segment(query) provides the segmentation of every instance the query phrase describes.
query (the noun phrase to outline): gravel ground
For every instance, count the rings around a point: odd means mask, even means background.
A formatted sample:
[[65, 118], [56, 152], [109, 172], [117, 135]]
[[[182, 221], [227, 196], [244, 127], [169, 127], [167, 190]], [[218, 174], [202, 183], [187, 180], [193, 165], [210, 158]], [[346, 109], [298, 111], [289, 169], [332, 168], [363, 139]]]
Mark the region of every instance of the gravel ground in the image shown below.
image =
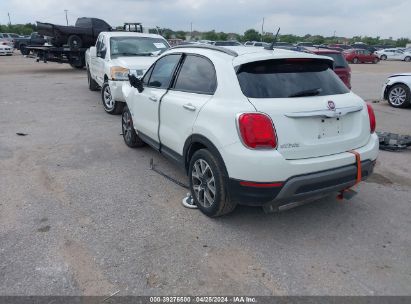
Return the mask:
[[[186, 191], [150, 170], [149, 161], [153, 157], [158, 168], [183, 182], [187, 182], [183, 172], [150, 148], [130, 149], [122, 142], [120, 117], [105, 114], [97, 92], [90, 92], [87, 87], [85, 70], [73, 70], [67, 65], [35, 63], [33, 59], [16, 56], [0, 58], [0, 295], [108, 295], [116, 291], [121, 295], [337, 295], [411, 295], [411, 174], [410, 169], [411, 151], [397, 153], [381, 152], [375, 174], [358, 188], [359, 194], [350, 201], [339, 202], [333, 197], [277, 214], [264, 214], [260, 208], [239, 207], [232, 215], [216, 219], [207, 218], [198, 211], [183, 208], [180, 203]], [[411, 64], [396, 62], [384, 62], [377, 65], [353, 65], [353, 90], [366, 99], [378, 99], [381, 85], [388, 74], [400, 71], [411, 71]], [[375, 105], [380, 130], [410, 134], [410, 110], [394, 109], [382, 102]], [[19, 137], [16, 132], [28, 133]]]

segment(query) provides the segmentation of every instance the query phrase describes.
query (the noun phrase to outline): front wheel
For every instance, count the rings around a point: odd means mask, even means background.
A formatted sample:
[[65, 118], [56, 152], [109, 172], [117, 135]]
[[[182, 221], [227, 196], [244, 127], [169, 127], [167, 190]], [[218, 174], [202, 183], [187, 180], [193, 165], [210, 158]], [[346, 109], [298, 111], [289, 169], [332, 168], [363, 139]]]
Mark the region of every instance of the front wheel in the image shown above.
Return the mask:
[[376, 64], [380, 61], [379, 60], [376, 56], [376, 58], [374, 58], [373, 63]]
[[388, 96], [388, 101], [391, 106], [397, 108], [405, 108], [410, 106], [411, 104], [411, 95], [410, 88], [407, 86], [402, 84], [398, 84], [393, 86], [389, 89]]
[[124, 103], [115, 101], [111, 93], [111, 90], [108, 82], [106, 80], [103, 85], [102, 87], [101, 94], [103, 105], [106, 112], [110, 114], [119, 114], [121, 113], [123, 109]]
[[387, 56], [385, 55], [383, 55], [379, 58], [382, 60], [387, 60]]
[[358, 64], [359, 63], [359, 59], [355, 57], [352, 62], [355, 64]]
[[122, 132], [124, 141], [126, 145], [132, 148], [140, 147], [144, 146], [144, 143], [140, 138], [136, 132], [133, 125], [133, 122], [131, 114], [127, 106], [125, 106], [123, 110], [122, 117]]
[[194, 153], [189, 164], [189, 170], [190, 190], [195, 203], [204, 214], [211, 217], [215, 217], [230, 213], [235, 209], [236, 204], [230, 200], [227, 187], [224, 181], [223, 174], [224, 170], [223, 165], [209, 150], [201, 149]]
[[411, 62], [411, 57], [410, 56], [406, 56], [408, 57], [405, 57], [404, 61], [407, 62]]

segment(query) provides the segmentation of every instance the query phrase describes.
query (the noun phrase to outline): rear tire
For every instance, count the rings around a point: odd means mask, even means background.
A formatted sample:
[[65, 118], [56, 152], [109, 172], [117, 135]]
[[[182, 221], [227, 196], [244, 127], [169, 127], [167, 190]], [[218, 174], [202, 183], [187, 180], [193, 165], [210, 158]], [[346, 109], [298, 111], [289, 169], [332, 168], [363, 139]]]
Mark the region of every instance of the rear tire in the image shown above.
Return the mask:
[[21, 44], [19, 48], [22, 55], [28, 55], [30, 54], [30, 50], [27, 49], [25, 44]]
[[87, 67], [87, 74], [88, 82], [88, 86], [90, 91], [96, 91], [100, 88], [99, 87], [97, 83], [94, 79], [92, 79], [89, 69]]
[[106, 112], [113, 115], [122, 113], [124, 105], [124, 103], [116, 101], [113, 98], [110, 87], [108, 82], [106, 80], [103, 85], [101, 91], [101, 95], [103, 106]]
[[126, 145], [132, 148], [141, 147], [143, 147], [145, 144], [140, 138], [137, 134], [134, 128], [133, 123], [132, 117], [127, 105], [125, 105], [123, 110], [122, 117], [122, 132], [124, 141]]
[[383, 60], [387, 60], [387, 56], [385, 55], [381, 55], [380, 59]]
[[84, 65], [82, 65], [70, 64], [71, 67], [75, 69], [83, 69], [84, 67]]
[[404, 61], [407, 62], [411, 62], [411, 57], [410, 56], [406, 56], [408, 57], [405, 57]]
[[358, 58], [356, 57], [354, 58], [353, 59], [352, 63], [354, 64], [358, 64], [360, 62]]
[[71, 49], [78, 49], [82, 47], [83, 43], [81, 37], [80, 37], [76, 35], [70, 35], [67, 41], [68, 45]]
[[378, 58], [374, 58], [373, 63], [376, 64], [380, 61], [379, 60]]
[[397, 108], [403, 108], [410, 107], [411, 105], [411, 95], [410, 88], [407, 86], [403, 84], [398, 84], [391, 87], [388, 92], [388, 102], [392, 107]]
[[210, 217], [217, 217], [231, 212], [236, 208], [236, 203], [230, 200], [227, 187], [223, 176], [224, 166], [208, 149], [200, 149], [193, 154], [189, 164], [189, 170], [190, 190], [195, 203], [204, 214]]

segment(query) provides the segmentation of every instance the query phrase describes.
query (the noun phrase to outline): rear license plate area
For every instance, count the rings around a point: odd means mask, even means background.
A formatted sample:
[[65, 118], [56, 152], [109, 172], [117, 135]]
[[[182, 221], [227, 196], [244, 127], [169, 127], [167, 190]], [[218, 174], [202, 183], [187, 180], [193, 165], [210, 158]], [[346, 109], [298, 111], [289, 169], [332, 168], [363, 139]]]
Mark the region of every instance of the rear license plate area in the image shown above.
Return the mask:
[[318, 139], [325, 138], [327, 138], [339, 136], [342, 134], [343, 128], [342, 118], [340, 117], [338, 118], [321, 118], [319, 124], [319, 126]]

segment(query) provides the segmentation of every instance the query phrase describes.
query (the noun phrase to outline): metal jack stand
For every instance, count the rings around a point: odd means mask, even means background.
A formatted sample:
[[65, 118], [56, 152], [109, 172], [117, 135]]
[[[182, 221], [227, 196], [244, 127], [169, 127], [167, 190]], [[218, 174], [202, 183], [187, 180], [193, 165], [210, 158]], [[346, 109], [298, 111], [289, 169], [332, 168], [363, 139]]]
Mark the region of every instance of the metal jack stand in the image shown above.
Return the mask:
[[194, 199], [192, 197], [191, 193], [187, 193], [186, 197], [184, 199], [183, 197], [182, 203], [184, 207], [191, 209], [196, 209], [198, 208], [196, 204], [194, 203]]

